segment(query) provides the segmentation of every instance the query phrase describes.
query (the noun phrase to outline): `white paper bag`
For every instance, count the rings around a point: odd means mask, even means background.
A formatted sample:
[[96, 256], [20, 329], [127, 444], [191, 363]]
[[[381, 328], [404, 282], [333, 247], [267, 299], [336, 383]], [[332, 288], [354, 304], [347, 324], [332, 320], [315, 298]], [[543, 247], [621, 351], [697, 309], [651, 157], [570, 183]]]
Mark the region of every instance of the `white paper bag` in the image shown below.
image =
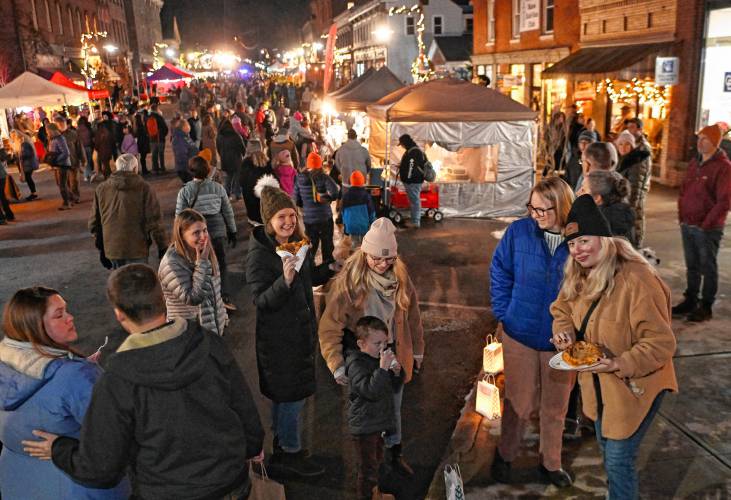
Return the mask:
[[493, 375], [487, 374], [483, 379], [478, 381], [476, 399], [476, 411], [485, 417], [490, 420], [498, 420], [501, 416], [501, 407], [499, 394], [499, 390], [495, 384], [495, 379]]
[[446, 500], [464, 500], [465, 498], [463, 482], [458, 464], [453, 465], [447, 464], [444, 470], [444, 475], [446, 490]]
[[483, 370], [487, 373], [496, 374], [502, 372], [504, 368], [503, 353], [502, 343], [498, 342], [496, 338], [491, 334], [487, 336], [486, 345], [483, 351]]
[[295, 271], [299, 272], [305, 260], [308, 251], [310, 247], [309, 245], [303, 245], [299, 250], [296, 255], [286, 251], [277, 250], [276, 253], [283, 259], [286, 257], [296, 257], [298, 260], [295, 266]]

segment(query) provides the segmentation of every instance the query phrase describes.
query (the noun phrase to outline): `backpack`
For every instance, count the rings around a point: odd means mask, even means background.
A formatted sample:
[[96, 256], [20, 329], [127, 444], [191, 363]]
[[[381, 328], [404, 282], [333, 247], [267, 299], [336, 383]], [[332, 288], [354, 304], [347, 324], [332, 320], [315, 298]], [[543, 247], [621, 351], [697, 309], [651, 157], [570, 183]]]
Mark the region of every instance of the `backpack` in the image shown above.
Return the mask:
[[421, 173], [424, 178], [425, 182], [433, 182], [436, 178], [436, 171], [424, 152], [417, 148], [413, 148], [408, 151], [415, 149], [419, 150], [422, 154], [424, 161], [423, 169], [417, 166], [415, 168]]
[[157, 140], [158, 138], [159, 132], [157, 120], [154, 116], [149, 116], [146, 122], [146, 127], [148, 134], [151, 139]]

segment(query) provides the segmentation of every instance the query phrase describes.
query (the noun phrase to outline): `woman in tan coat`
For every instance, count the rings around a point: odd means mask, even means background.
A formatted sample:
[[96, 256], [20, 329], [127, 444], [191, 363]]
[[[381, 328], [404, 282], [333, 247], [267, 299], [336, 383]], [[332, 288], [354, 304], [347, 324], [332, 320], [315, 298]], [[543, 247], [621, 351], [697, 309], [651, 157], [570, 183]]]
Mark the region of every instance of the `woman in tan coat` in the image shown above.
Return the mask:
[[[322, 355], [338, 384], [347, 385], [348, 381], [345, 371], [344, 350], [356, 346], [353, 334], [357, 321], [364, 316], [374, 316], [384, 321], [389, 329], [389, 344], [404, 372], [404, 383], [409, 383], [415, 371], [420, 369], [424, 353], [423, 329], [418, 304], [418, 297], [405, 265], [397, 256], [397, 246], [394, 224], [388, 218], [380, 218], [374, 222], [364, 237], [362, 245], [346, 262], [344, 267], [337, 277], [326, 299], [326, 307], [320, 320], [318, 332]], [[395, 418], [395, 432], [385, 436], [386, 458], [400, 471], [409, 475], [414, 473], [401, 457], [401, 405], [403, 393], [403, 384], [394, 394]]]
[[612, 237], [608, 224], [590, 195], [583, 195], [573, 204], [564, 233], [569, 246], [570, 258], [566, 265], [563, 284], [557, 300], [550, 306], [553, 317], [553, 342], [559, 350], [565, 350], [576, 341], [584, 339], [599, 346], [604, 354], [597, 365], [581, 370], [579, 377], [585, 414], [594, 421], [608, 479], [609, 500], [639, 498], [638, 474], [635, 463], [641, 442], [659, 408], [665, 391], [678, 391], [672, 359], [677, 344], [671, 328], [670, 291], [656, 272], [626, 240]]

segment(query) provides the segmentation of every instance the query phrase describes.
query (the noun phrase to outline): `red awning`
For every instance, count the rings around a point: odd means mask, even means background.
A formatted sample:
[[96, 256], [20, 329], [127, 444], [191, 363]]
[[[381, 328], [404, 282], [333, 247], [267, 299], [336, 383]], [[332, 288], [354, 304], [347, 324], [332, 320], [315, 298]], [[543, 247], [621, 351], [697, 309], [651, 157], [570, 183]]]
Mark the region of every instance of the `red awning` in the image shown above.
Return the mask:
[[169, 69], [183, 78], [192, 78], [194, 75], [170, 63], [165, 63], [165, 67]]
[[110, 96], [109, 91], [105, 89], [86, 89], [85, 87], [78, 85], [73, 82], [60, 72], [58, 71], [51, 76], [50, 81], [59, 85], [77, 90], [82, 90], [87, 92], [90, 99], [94, 100], [97, 99], [105, 99]]

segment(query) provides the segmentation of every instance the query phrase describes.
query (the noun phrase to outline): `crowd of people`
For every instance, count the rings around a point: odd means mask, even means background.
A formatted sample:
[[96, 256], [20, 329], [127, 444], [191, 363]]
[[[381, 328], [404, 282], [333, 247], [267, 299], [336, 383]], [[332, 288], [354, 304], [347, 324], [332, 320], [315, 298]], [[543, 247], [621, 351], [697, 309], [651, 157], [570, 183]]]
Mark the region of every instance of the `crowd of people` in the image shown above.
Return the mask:
[[[357, 498], [371, 498], [375, 488], [399, 498], [414, 472], [403, 455], [402, 416], [404, 386], [420, 374], [426, 350], [417, 291], [399, 251], [396, 226], [378, 214], [366, 187], [371, 161], [353, 129], [340, 149], [324, 155], [311, 90], [270, 83], [200, 82], [179, 90], [179, 113], [166, 122], [156, 102], [116, 115], [106, 110], [93, 120], [57, 113], [31, 136], [30, 125], [18, 116], [11, 145], [0, 150], [0, 175], [8, 161], [16, 160], [35, 199], [32, 175], [42, 160], [54, 168], [64, 211], [79, 202], [79, 176], [92, 183], [99, 174], [106, 179], [96, 187], [88, 224], [102, 264], [111, 270], [106, 288], [109, 305], [126, 336], [85, 358], [73, 347], [78, 335], [64, 297], [56, 290], [39, 286], [18, 290], [4, 307], [0, 353], [0, 493], [3, 498], [176, 498], [245, 499], [250, 492], [250, 465], [266, 460], [272, 475], [283, 480], [322, 477], [326, 468], [303, 446], [305, 402], [316, 393], [315, 360], [319, 350], [336, 384], [348, 387], [347, 424], [357, 454]], [[684, 302], [672, 308], [668, 288], [639, 251], [644, 235], [644, 203], [649, 184], [649, 160], [637, 118], [611, 143], [600, 142], [590, 126], [569, 128], [577, 146], [562, 177], [547, 175], [530, 191], [527, 216], [509, 225], [490, 262], [490, 289], [493, 313], [502, 326], [505, 370], [505, 401], [500, 440], [491, 468], [493, 480], [510, 483], [526, 424], [536, 412], [540, 418], [540, 472], [554, 485], [567, 488], [575, 478], [562, 464], [562, 440], [583, 425], [597, 437], [612, 499], [638, 498], [636, 454], [666, 392], [678, 390], [672, 362], [675, 344], [670, 317], [682, 314], [697, 322], [709, 319], [718, 288], [717, 255], [731, 196], [731, 164], [719, 146], [722, 134], [717, 126], [703, 128], [698, 135], [698, 150], [680, 194], [679, 213], [689, 279]], [[227, 269], [226, 249], [239, 243], [234, 207], [242, 199], [251, 229], [245, 265], [246, 283], [255, 307], [255, 345], [260, 394], [271, 402], [271, 452], [265, 452], [263, 427], [251, 390], [222, 338], [236, 309]], [[163, 225], [159, 201], [145, 176], [166, 172], [164, 150], [170, 142], [180, 182], [171, 231]], [[604, 349], [598, 363], [577, 373], [549, 368], [549, 358], [583, 339]], [[427, 159], [412, 137], [403, 135], [400, 177], [410, 198], [418, 199]], [[333, 253], [336, 220], [354, 245], [340, 262]], [[312, 287], [328, 284], [322, 316], [317, 317]], [[149, 251], [154, 241], [160, 266], [150, 267]], [[413, 200], [411, 225], [419, 227], [419, 205]], [[307, 242], [305, 253], [281, 250]]]

